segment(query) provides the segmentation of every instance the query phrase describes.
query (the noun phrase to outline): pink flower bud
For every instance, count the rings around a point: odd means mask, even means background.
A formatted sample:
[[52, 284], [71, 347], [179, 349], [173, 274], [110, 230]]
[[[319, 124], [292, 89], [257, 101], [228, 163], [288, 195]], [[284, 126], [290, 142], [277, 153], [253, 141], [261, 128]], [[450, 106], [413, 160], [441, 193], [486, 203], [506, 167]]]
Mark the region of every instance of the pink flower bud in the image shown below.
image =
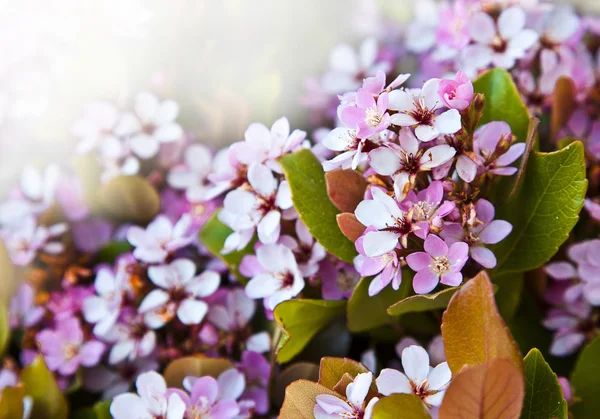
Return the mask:
[[473, 85], [466, 75], [461, 71], [458, 72], [453, 80], [445, 79], [440, 81], [438, 93], [442, 100], [445, 106], [462, 111], [468, 107], [473, 99], [474, 93]]

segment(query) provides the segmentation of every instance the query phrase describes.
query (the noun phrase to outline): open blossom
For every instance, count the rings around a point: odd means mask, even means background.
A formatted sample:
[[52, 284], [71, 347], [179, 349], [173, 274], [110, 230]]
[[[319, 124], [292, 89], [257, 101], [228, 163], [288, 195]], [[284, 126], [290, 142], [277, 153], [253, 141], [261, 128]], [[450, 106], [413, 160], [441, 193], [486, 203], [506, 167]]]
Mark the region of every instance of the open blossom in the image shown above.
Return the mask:
[[248, 170], [248, 181], [253, 191], [240, 188], [229, 192], [225, 198], [222, 210], [219, 214], [219, 219], [235, 231], [226, 238], [223, 253], [228, 253], [234, 250], [241, 250], [248, 244], [256, 231], [261, 242], [267, 244], [274, 243], [278, 240], [280, 233], [280, 225], [283, 212], [292, 208], [291, 190], [287, 181], [278, 182], [270, 169], [263, 164], [253, 163]]
[[552, 342], [549, 351], [552, 355], [560, 357], [570, 355], [574, 353], [582, 346], [586, 339], [586, 330], [589, 326], [589, 320], [592, 312], [591, 307], [586, 301], [580, 300], [576, 302], [567, 304], [562, 308], [554, 308], [549, 310], [545, 318], [542, 323], [547, 329], [554, 331]]
[[365, 200], [359, 203], [355, 211], [355, 215], [359, 222], [368, 227], [374, 226], [374, 230], [365, 233], [362, 245], [365, 255], [372, 258], [383, 255], [392, 251], [400, 244], [405, 248], [408, 235], [413, 231], [415, 227], [412, 223], [412, 216], [407, 216], [400, 208], [398, 202], [388, 195], [382, 190], [376, 187], [371, 187], [370, 190], [373, 196], [373, 200]]
[[281, 237], [283, 241], [285, 238], [285, 245], [292, 250], [296, 257], [299, 269], [304, 277], [309, 277], [317, 273], [321, 261], [325, 258], [327, 253], [324, 247], [316, 241], [300, 218], [295, 220], [295, 229], [298, 240], [296, 240], [290, 236]]
[[136, 381], [137, 394], [131, 393], [120, 394], [114, 398], [110, 406], [110, 412], [113, 418], [118, 419], [130, 419], [134, 418], [147, 419], [163, 418], [168, 419], [183, 419], [186, 411], [186, 404], [182, 399], [179, 392], [167, 389], [166, 383], [163, 377], [154, 371], [150, 371], [139, 375]]
[[357, 137], [363, 139], [379, 133], [387, 128], [390, 124], [390, 117], [387, 112], [388, 102], [388, 95], [386, 92], [382, 93], [375, 99], [372, 93], [362, 87], [357, 91], [355, 106], [345, 106], [341, 112], [340, 118], [343, 123], [350, 128], [356, 130]]
[[135, 113], [127, 113], [122, 116], [116, 129], [120, 135], [128, 137], [131, 148], [134, 154], [143, 159], [147, 159], [157, 156], [161, 143], [170, 143], [179, 140], [183, 137], [183, 129], [175, 121], [179, 113], [179, 105], [175, 102], [171, 100], [167, 100], [161, 101], [153, 95], [143, 91], [136, 96], [134, 106]]
[[88, 297], [83, 301], [82, 312], [86, 321], [95, 325], [93, 330], [95, 335], [101, 337], [107, 334], [114, 325], [120, 313], [121, 306], [123, 299], [123, 295], [129, 276], [125, 269], [119, 269], [115, 272], [106, 266], [98, 270], [94, 284], [96, 295]]
[[467, 230], [459, 223], [445, 223], [444, 230], [439, 234], [450, 244], [463, 241], [468, 244], [471, 258], [484, 267], [490, 269], [494, 268], [497, 262], [496, 258], [492, 251], [485, 246], [487, 244], [496, 244], [508, 236], [512, 230], [512, 225], [506, 221], [502, 220], [494, 220], [495, 214], [495, 208], [490, 202], [484, 199], [479, 199], [475, 205], [476, 220], [472, 225], [468, 226]]
[[174, 225], [166, 216], [158, 215], [145, 229], [138, 226], [131, 226], [127, 232], [127, 239], [135, 248], [133, 253], [136, 258], [142, 261], [150, 263], [159, 263], [164, 262], [168, 255], [176, 250], [186, 246], [194, 241], [194, 235], [190, 234], [191, 218], [189, 215], [185, 215]]
[[338, 419], [342, 418], [355, 419], [371, 419], [373, 407], [380, 398], [374, 397], [366, 403], [366, 398], [373, 379], [373, 374], [370, 372], [358, 374], [352, 383], [348, 384], [346, 388], [346, 398], [344, 399], [331, 395], [320, 395], [316, 396], [316, 405], [313, 412], [316, 419]]
[[45, 310], [43, 306], [36, 305], [35, 300], [35, 291], [32, 286], [26, 283], [22, 283], [10, 300], [9, 309], [10, 327], [14, 329], [21, 326], [25, 328], [28, 328], [33, 326], [39, 322], [45, 314]]
[[248, 297], [255, 299], [264, 298], [266, 307], [272, 311], [278, 303], [292, 298], [303, 290], [305, 283], [294, 256], [290, 249], [280, 244], [269, 244], [260, 246], [256, 250], [256, 256], [252, 255], [245, 256], [240, 267], [241, 273], [252, 278], [246, 286], [245, 290]]
[[271, 366], [268, 360], [261, 354], [250, 350], [246, 350], [242, 353], [241, 360], [236, 367], [245, 375], [246, 381], [246, 385], [244, 391], [239, 400], [250, 400], [254, 402], [254, 414], [263, 415], [267, 414], [270, 408], [270, 404], [268, 387], [271, 373]]
[[461, 111], [465, 109], [470, 105], [474, 95], [474, 88], [472, 83], [466, 75], [462, 71], [458, 71], [454, 78], [455, 79], [444, 79], [440, 81], [438, 94], [446, 107]]
[[103, 143], [118, 141], [114, 132], [114, 130], [120, 117], [117, 107], [109, 102], [96, 101], [84, 105], [82, 118], [76, 121], [71, 128], [71, 133], [80, 140], [76, 148], [76, 152], [82, 154], [87, 153], [97, 148], [101, 147]]
[[0, 229], [0, 238], [3, 240], [9, 255], [12, 261], [15, 265], [23, 266], [27, 265], [33, 261], [38, 251], [43, 251], [52, 254], [56, 254], [61, 253], [64, 249], [63, 244], [58, 241], [51, 241], [66, 232], [68, 226], [64, 223], [59, 223], [48, 227], [37, 225], [35, 218], [32, 216], [27, 216], [19, 222]]
[[438, 284], [438, 282], [451, 286], [459, 286], [463, 278], [461, 271], [468, 258], [468, 245], [463, 242], [457, 242], [449, 246], [441, 239], [437, 235], [429, 234], [425, 240], [424, 246], [425, 252], [416, 252], [411, 254], [406, 257], [407, 264], [413, 271], [417, 272], [413, 280], [413, 287], [415, 291], [420, 294], [425, 294], [433, 290]]
[[155, 329], [163, 326], [176, 316], [182, 323], [187, 325], [198, 324], [202, 321], [208, 311], [208, 304], [201, 299], [211, 295], [218, 289], [220, 277], [217, 272], [207, 270], [195, 277], [196, 268], [195, 263], [188, 259], [176, 259], [168, 265], [152, 266], [148, 269], [148, 277], [158, 288], [150, 292], [140, 304], [139, 312], [145, 315], [145, 320], [148, 326]]
[[509, 176], [515, 174], [518, 168], [509, 166], [525, 152], [526, 144], [523, 142], [513, 144], [511, 128], [505, 121], [494, 121], [480, 127], [475, 131], [474, 136], [473, 149], [477, 157], [478, 162], [485, 170], [494, 175]]
[[185, 190], [186, 198], [191, 202], [197, 203], [202, 201], [206, 193], [206, 179], [212, 168], [212, 154], [208, 148], [201, 144], [192, 144], [185, 149], [183, 158], [184, 163], [171, 169], [166, 180], [172, 188]]
[[439, 363], [435, 368], [431, 368], [429, 356], [426, 350], [419, 346], [413, 345], [406, 348], [402, 351], [402, 365], [405, 373], [392, 369], [383, 369], [376, 381], [379, 392], [386, 396], [396, 393], [413, 394], [421, 398], [426, 405], [430, 408], [435, 407], [439, 407], [442, 403], [445, 392], [451, 380], [451, 371], [446, 362]]
[[538, 41], [538, 35], [533, 29], [525, 29], [526, 15], [522, 8], [514, 6], [501, 11], [496, 23], [490, 15], [484, 12], [479, 12], [472, 16], [469, 22], [469, 32], [471, 37], [476, 43], [464, 48], [462, 57], [463, 69], [469, 76], [474, 76], [477, 70], [485, 68], [491, 64], [497, 67], [509, 69], [515, 65], [515, 61], [524, 57], [526, 53]]
[[322, 143], [327, 149], [341, 153], [333, 158], [324, 162], [323, 166], [326, 171], [333, 170], [340, 167], [344, 169], [351, 168], [354, 170], [365, 160], [367, 155], [363, 150], [365, 148], [366, 140], [357, 138], [357, 130], [344, 127], [337, 127], [330, 131], [324, 138]]
[[[376, 275], [371, 282], [368, 290], [369, 296], [373, 296], [377, 294], [391, 283], [394, 290], [398, 290], [402, 279], [401, 274], [400, 261], [396, 252], [393, 250], [378, 256], [370, 257], [366, 255], [363, 242], [365, 237], [364, 234], [360, 238], [356, 240], [355, 245], [359, 255], [355, 258], [354, 263], [357, 271], [364, 277]], [[365, 233], [377, 231], [375, 227], [371, 226], [366, 229]]]
[[395, 194], [397, 199], [404, 199], [414, 183], [418, 174], [424, 171], [428, 171], [444, 164], [452, 159], [456, 153], [455, 149], [448, 144], [437, 145], [426, 149], [419, 147], [419, 142], [410, 129], [404, 127], [399, 134], [400, 145], [393, 143], [388, 143], [384, 146], [377, 148], [369, 153], [369, 162], [374, 171], [380, 175], [393, 177]]
[[56, 371], [62, 375], [67, 376], [74, 374], [80, 366], [91, 367], [97, 364], [105, 349], [105, 345], [99, 341], [93, 340], [84, 342], [84, 338], [80, 323], [77, 318], [72, 317], [64, 320], [58, 321], [55, 329], [44, 329], [36, 335], [36, 339], [39, 344], [46, 363], [48, 367], [51, 371]]
[[427, 142], [433, 140], [441, 134], [452, 134], [461, 129], [461, 118], [459, 112], [455, 109], [449, 109], [439, 113], [444, 106], [439, 94], [440, 87], [440, 79], [431, 79], [426, 82], [420, 91], [394, 90], [389, 95], [389, 109], [398, 111], [390, 117], [392, 124], [404, 127], [414, 127], [416, 136], [420, 141]]
[[427, 188], [422, 190], [417, 193], [413, 190], [409, 191], [405, 200], [401, 202], [401, 208], [405, 211], [412, 211], [413, 219], [419, 228], [415, 232], [415, 236], [425, 239], [430, 232], [437, 234], [443, 227], [443, 218], [454, 210], [455, 206], [453, 202], [443, 200], [444, 191], [443, 186], [441, 181], [433, 181]]
[[143, 315], [139, 314], [132, 308], [128, 308], [121, 313], [119, 320], [111, 331], [104, 339], [113, 343], [108, 360], [111, 365], [117, 364], [125, 360], [132, 361], [138, 360], [146, 357], [152, 354], [156, 347], [156, 342], [157, 338], [155, 332], [147, 327], [144, 321]]

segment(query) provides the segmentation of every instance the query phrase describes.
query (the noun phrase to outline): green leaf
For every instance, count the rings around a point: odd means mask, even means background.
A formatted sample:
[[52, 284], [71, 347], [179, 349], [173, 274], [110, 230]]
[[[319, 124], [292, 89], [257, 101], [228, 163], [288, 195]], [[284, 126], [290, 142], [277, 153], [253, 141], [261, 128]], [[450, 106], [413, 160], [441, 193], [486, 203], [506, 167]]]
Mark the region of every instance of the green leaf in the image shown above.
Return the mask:
[[446, 308], [451, 298], [460, 287], [450, 287], [433, 294], [414, 295], [406, 298], [394, 304], [387, 309], [388, 315], [397, 316], [405, 313], [429, 311], [439, 309]]
[[18, 284], [15, 274], [15, 270], [2, 240], [0, 240], [0, 302], [7, 304], [14, 292]]
[[4, 353], [8, 345], [10, 338], [10, 333], [9, 316], [7, 308], [5, 304], [0, 303], [0, 356]]
[[23, 414], [23, 389], [20, 387], [6, 387], [1, 391], [0, 406], [0, 419], [9, 419], [22, 418]]
[[299, 216], [315, 239], [331, 253], [343, 260], [351, 263], [357, 253], [353, 243], [341, 232], [337, 224], [336, 217], [340, 212], [330, 199], [327, 191], [323, 168], [320, 162], [310, 150], [305, 149], [283, 157], [279, 161], [283, 169], [291, 189], [294, 206], [298, 212]]
[[319, 370], [319, 384], [332, 390], [336, 384], [341, 380], [344, 374], [348, 373], [354, 379], [358, 374], [370, 371], [361, 363], [348, 358], [343, 358], [325, 357], [321, 359]]
[[362, 278], [355, 288], [348, 302], [347, 311], [347, 319], [348, 329], [353, 332], [362, 332], [377, 328], [388, 324], [395, 319], [388, 315], [387, 308], [396, 302], [407, 297], [411, 289], [412, 279], [405, 276], [398, 291], [389, 286], [385, 287], [381, 292], [374, 296], [368, 296], [368, 288], [372, 278]]
[[429, 419], [431, 416], [420, 398], [412, 394], [393, 394], [379, 400], [374, 406], [372, 418], [375, 419], [396, 419], [401, 417], [403, 419]]
[[576, 398], [582, 400], [571, 407], [575, 418], [593, 418], [597, 417], [600, 410], [600, 398], [598, 394], [600, 387], [600, 336], [598, 336], [582, 350], [572, 374], [570, 381], [575, 390]]
[[568, 408], [567, 403], [563, 396], [561, 387], [555, 374], [550, 367], [539, 350], [534, 347], [527, 355], [524, 359], [525, 373], [525, 396], [521, 418], [524, 419], [567, 419], [568, 413]]
[[223, 249], [226, 238], [234, 231], [218, 220], [218, 213], [214, 213], [208, 220], [200, 232], [199, 236], [200, 240], [208, 249], [212, 254], [223, 261], [227, 265], [230, 270], [242, 284], [246, 284], [249, 279], [240, 274], [239, 270], [239, 266], [244, 256], [253, 253], [253, 249], [255, 241], [253, 239], [242, 251], [234, 251], [227, 254], [222, 254], [221, 251]]
[[523, 102], [519, 93], [510, 74], [505, 69], [495, 68], [481, 75], [473, 84], [475, 93], [482, 93], [485, 97], [485, 104], [482, 117], [480, 121], [480, 125], [493, 121], [505, 121], [510, 125], [513, 134], [517, 137], [518, 141], [522, 142], [526, 139], [530, 116], [527, 108]]
[[95, 259], [95, 264], [102, 263], [107, 263], [112, 264], [116, 259], [119, 255], [132, 251], [133, 247], [126, 241], [112, 241], [103, 246], [98, 252]]
[[580, 142], [575, 142], [562, 150], [551, 153], [532, 152], [528, 161], [525, 177], [515, 198], [507, 204], [497, 209], [496, 218], [506, 220], [514, 227], [508, 237], [496, 245], [490, 247], [496, 256], [498, 262], [494, 272], [494, 276], [531, 270], [543, 265], [556, 253], [559, 247], [567, 238], [578, 219], [578, 215], [583, 205], [587, 186], [583, 147]]
[[87, 408], [78, 410], [74, 415], [72, 419], [111, 419], [112, 417], [110, 411], [111, 400], [105, 400], [107, 401], [98, 402], [92, 407]]
[[33, 407], [31, 417], [38, 419], [67, 419], [69, 411], [66, 399], [57, 384], [52, 373], [47, 368], [41, 355], [38, 355], [33, 362], [22, 370], [20, 378], [25, 390], [25, 394], [31, 396], [33, 400]]
[[276, 306], [274, 312], [274, 316], [275, 320], [284, 333], [284, 341], [277, 350], [277, 361], [281, 363], [289, 362], [303, 349], [316, 334], [335, 319], [344, 315], [346, 301], [321, 300], [295, 299], [282, 302]]
[[507, 321], [513, 317], [519, 307], [524, 286], [524, 276], [523, 272], [518, 274], [511, 274], [500, 276], [496, 276], [492, 278], [493, 284], [499, 288], [495, 295], [495, 299], [500, 313], [504, 320]]

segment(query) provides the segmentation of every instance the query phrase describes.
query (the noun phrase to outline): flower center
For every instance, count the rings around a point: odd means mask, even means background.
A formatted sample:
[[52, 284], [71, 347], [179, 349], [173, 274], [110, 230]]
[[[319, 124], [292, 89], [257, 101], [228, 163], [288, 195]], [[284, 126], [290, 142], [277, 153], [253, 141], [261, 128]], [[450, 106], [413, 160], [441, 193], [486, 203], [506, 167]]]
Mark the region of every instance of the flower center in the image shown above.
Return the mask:
[[431, 271], [435, 273], [439, 276], [447, 272], [450, 268], [450, 264], [448, 258], [445, 256], [440, 256], [442, 257], [437, 257], [433, 258], [433, 262], [430, 266]]
[[414, 212], [413, 213], [416, 219], [421, 220], [426, 220], [430, 218], [433, 214], [435, 207], [427, 201], [420, 201], [413, 205]]
[[281, 287], [283, 288], [290, 287], [293, 285], [294, 281], [294, 275], [290, 271], [286, 271], [282, 273], [275, 273], [274, 276], [281, 281]]
[[423, 102], [425, 99], [421, 98], [414, 103], [415, 107], [409, 114], [417, 121], [419, 125], [427, 125], [432, 126], [433, 124], [434, 114], [433, 110], [428, 109]]
[[202, 396], [198, 400], [196, 404], [189, 406], [186, 412], [186, 418], [191, 419], [201, 419], [210, 417], [210, 413], [211, 407], [209, 403], [207, 397]]
[[144, 134], [151, 135], [153, 134], [156, 128], [156, 126], [155, 125], [151, 123], [147, 123], [142, 126], [141, 130]]
[[366, 110], [365, 115], [365, 123], [371, 127], [377, 127], [381, 122], [382, 118], [377, 108], [375, 108], [371, 107]]
[[507, 47], [507, 42], [498, 35], [496, 35], [492, 42], [490, 46], [495, 52], [499, 53], [503, 53], [506, 51]]
[[62, 347], [62, 350], [64, 358], [68, 361], [72, 359], [78, 354], [79, 350], [78, 351], [78, 346], [70, 343], [64, 343]]
[[339, 290], [343, 292], [345, 292], [349, 291], [354, 288], [354, 287], [356, 283], [356, 277], [345, 272], [339, 272], [337, 277], [336, 280], [336, 284]]

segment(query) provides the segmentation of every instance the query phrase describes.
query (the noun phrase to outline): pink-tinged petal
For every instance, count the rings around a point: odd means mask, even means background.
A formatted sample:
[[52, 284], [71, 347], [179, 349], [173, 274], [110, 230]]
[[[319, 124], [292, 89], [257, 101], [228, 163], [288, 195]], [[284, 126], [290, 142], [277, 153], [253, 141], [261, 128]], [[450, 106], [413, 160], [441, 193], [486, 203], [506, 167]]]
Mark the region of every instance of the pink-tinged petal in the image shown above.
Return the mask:
[[511, 128], [505, 121], [493, 121], [480, 127], [475, 131], [474, 138], [474, 149], [476, 153], [489, 155], [494, 151], [501, 138], [510, 138], [511, 134]]
[[379, 273], [384, 269], [388, 262], [384, 259], [385, 257], [384, 255], [383, 257], [373, 258], [366, 257], [364, 260], [360, 269], [361, 276], [371, 276]]
[[511, 176], [517, 173], [518, 169], [516, 167], [512, 167], [508, 166], [510, 167], [502, 167], [489, 170], [490, 173], [497, 176]]
[[424, 244], [424, 249], [430, 256], [435, 257], [439, 257], [448, 255], [448, 247], [444, 241], [437, 236], [432, 234], [427, 237]]
[[451, 245], [448, 252], [448, 259], [454, 271], [462, 269], [468, 258], [469, 247], [466, 243], [462, 242], [456, 242]]
[[152, 419], [154, 415], [149, 412], [147, 406], [140, 397], [132, 393], [125, 393], [119, 395], [114, 398], [110, 405], [110, 413], [114, 419], [129, 419], [133, 418], [146, 419]]
[[368, 393], [373, 380], [373, 374], [369, 372], [358, 374], [352, 383], [347, 386], [346, 390], [346, 394], [349, 402], [355, 405], [362, 405]]
[[169, 294], [161, 290], [155, 289], [148, 294], [143, 300], [140, 305], [138, 309], [138, 313], [145, 313], [160, 307], [167, 303], [169, 300]]
[[253, 163], [248, 170], [248, 179], [250, 184], [255, 191], [262, 196], [268, 197], [275, 192], [277, 186], [277, 182], [272, 172], [269, 168], [262, 164]]
[[427, 269], [433, 263], [433, 259], [428, 253], [424, 252], [417, 252], [409, 254], [406, 258], [406, 261], [409, 267], [416, 272]]
[[454, 202], [448, 201], [444, 201], [440, 206], [437, 211], [437, 216], [442, 217], [444, 217], [449, 214], [454, 210], [456, 206]]
[[485, 268], [490, 269], [494, 268], [497, 263], [496, 257], [491, 250], [485, 247], [481, 246], [475, 246], [470, 249], [472, 259], [478, 263]]
[[254, 277], [249, 281], [245, 288], [246, 295], [250, 298], [255, 299], [263, 298], [273, 294], [275, 292], [280, 289], [281, 285], [281, 281], [274, 277], [270, 274], [261, 274]]
[[382, 229], [389, 225], [393, 225], [395, 221], [388, 208], [381, 202], [373, 200], [365, 200], [360, 202], [355, 211], [355, 215], [360, 223], [368, 227], [373, 226], [378, 229]]
[[479, 237], [483, 243], [488, 244], [495, 244], [499, 242], [508, 236], [512, 230], [512, 226], [509, 222], [502, 220], [493, 220], [483, 229], [479, 235]]
[[429, 355], [425, 349], [416, 345], [412, 345], [402, 351], [402, 363], [404, 371], [408, 379], [412, 380], [416, 384], [418, 385], [422, 383], [426, 380], [430, 370]]
[[600, 306], [600, 282], [596, 281], [594, 282], [587, 282], [583, 287], [583, 294], [585, 298], [591, 305], [596, 306]]
[[561, 357], [570, 355], [577, 351], [581, 346], [585, 340], [585, 335], [582, 333], [577, 333], [570, 332], [562, 334], [560, 332], [554, 339], [550, 347], [550, 353], [555, 356]]
[[395, 89], [404, 83], [410, 76], [410, 74], [399, 74], [388, 86], [391, 90]]
[[390, 117], [390, 120], [391, 124], [403, 127], [409, 127], [414, 125], [418, 123], [416, 119], [410, 115], [405, 113], [400, 112], [395, 114]]
[[90, 341], [83, 344], [80, 350], [81, 360], [81, 364], [86, 367], [91, 367], [97, 364], [102, 356], [106, 347], [104, 344], [98, 341]]
[[496, 34], [496, 25], [494, 21], [490, 15], [484, 12], [480, 12], [472, 16], [468, 23], [469, 34], [473, 40], [481, 44], [490, 44], [493, 40]]
[[331, 395], [318, 395], [316, 398], [317, 406], [322, 408], [327, 414], [333, 414], [350, 412], [351, 409], [347, 402], [335, 396]]
[[211, 412], [211, 416], [215, 418], [222, 419], [232, 419], [237, 417], [240, 412], [240, 409], [237, 402], [234, 400], [220, 400], [212, 407]]
[[343, 151], [347, 149], [350, 144], [352, 139], [350, 134], [348, 128], [343, 127], [339, 127], [330, 131], [321, 142], [327, 148], [334, 151]]
[[406, 196], [408, 192], [410, 192], [412, 185], [409, 174], [405, 172], [401, 172], [393, 177], [394, 183], [394, 194], [398, 200], [403, 200]]
[[503, 39], [507, 39], [511, 38], [517, 34], [522, 30], [525, 25], [526, 16], [524, 10], [517, 6], [513, 6], [504, 10], [500, 15], [498, 19], [498, 30], [500, 34]]
[[363, 243], [365, 252], [367, 256], [372, 257], [380, 256], [393, 250], [398, 245], [398, 237], [395, 233], [386, 231], [378, 231], [376, 232], [370, 232], [365, 235]]
[[479, 199], [476, 204], [477, 218], [481, 221], [485, 223], [489, 223], [494, 219], [495, 213], [495, 209], [492, 203], [484, 199]]
[[460, 114], [458, 110], [454, 109], [449, 109], [441, 114], [436, 116], [434, 121], [434, 125], [437, 131], [442, 134], [451, 134], [455, 133], [460, 130], [462, 126]]
[[433, 78], [426, 81], [423, 86], [419, 94], [426, 108], [430, 110], [436, 109], [440, 104], [441, 99], [438, 93], [439, 89], [439, 85], [441, 80], [437, 78]]
[[468, 183], [472, 182], [474, 180], [477, 173], [477, 165], [471, 158], [464, 154], [461, 154], [458, 158], [456, 164], [456, 169], [461, 179]]
[[356, 100], [357, 106], [362, 109], [374, 108], [376, 105], [376, 103], [372, 93], [365, 89], [361, 88], [357, 90]]
[[507, 54], [512, 56], [516, 58], [520, 58], [524, 57], [527, 50], [535, 45], [539, 38], [539, 36], [537, 32], [531, 29], [525, 29], [520, 32], [508, 41], [507, 50]]
[[[373, 279], [369, 285], [368, 292], [369, 296], [373, 296], [376, 295], [387, 286], [388, 286], [392, 278], [390, 274], [384, 276], [384, 274], [388, 269], [387, 267], [383, 272], [373, 278]], [[389, 270], [393, 270], [393, 267], [389, 267]]]
[[399, 156], [395, 152], [390, 149], [386, 147], [379, 147], [369, 153], [369, 162], [370, 166], [374, 169], [376, 173], [386, 176], [390, 176], [396, 172], [400, 169], [400, 161]]
[[388, 108], [392, 110], [396, 110], [402, 112], [411, 111], [414, 107], [414, 99], [412, 95], [404, 90], [394, 90], [388, 94]]
[[462, 273], [458, 272], [445, 272], [441, 277], [440, 282], [443, 284], [450, 286], [457, 286], [461, 284], [462, 282], [463, 277]]
[[438, 145], [426, 150], [420, 160], [421, 166], [422, 169], [427, 170], [441, 165], [453, 158], [457, 151], [452, 147], [448, 145]]
[[386, 368], [381, 371], [376, 381], [377, 388], [380, 393], [385, 396], [398, 393], [408, 394], [412, 394], [413, 390], [409, 380], [403, 373], [394, 369]]
[[413, 287], [414, 291], [418, 294], [426, 294], [432, 291], [437, 285], [439, 280], [438, 276], [433, 273], [428, 269], [424, 269], [417, 272], [413, 279]]
[[216, 379], [210, 376], [204, 376], [199, 378], [194, 382], [192, 390], [190, 396], [191, 402], [195, 404], [199, 402], [203, 398], [207, 401], [209, 405], [213, 404], [217, 398], [218, 394], [218, 383]]
[[234, 368], [222, 372], [217, 379], [219, 392], [218, 398], [221, 399], [237, 400], [243, 392], [246, 384], [245, 375]]
[[497, 166], [506, 166], [512, 163], [520, 157], [525, 151], [526, 147], [526, 143], [518, 143], [511, 146], [508, 151], [499, 157], [495, 162]]
[[576, 33], [580, 26], [580, 19], [568, 5], [554, 7], [549, 20], [547, 23], [544, 35], [556, 43], [560, 44], [566, 41]]
[[426, 125], [420, 124], [415, 129], [415, 134], [418, 139], [423, 142], [428, 142], [433, 140], [438, 137], [440, 133], [436, 126]]
[[360, 108], [355, 106], [348, 106], [342, 110], [340, 117], [341, 121], [347, 126], [351, 128], [355, 129], [359, 128], [359, 124], [365, 121], [365, 109]]
[[175, 274], [177, 279], [180, 284], [186, 284], [193, 278], [196, 271], [196, 265], [189, 259], [185, 259], [183, 258], [174, 260], [169, 266], [173, 274]]
[[262, 218], [257, 227], [257, 231], [259, 240], [263, 243], [268, 244], [275, 243], [279, 239], [280, 229], [281, 213], [276, 210], [272, 210]]
[[547, 274], [556, 280], [564, 280], [577, 278], [577, 271], [573, 265], [567, 262], [554, 262], [545, 266], [545, 270]]
[[240, 273], [246, 277], [250, 278], [264, 272], [266, 270], [262, 266], [258, 261], [257, 257], [254, 255], [246, 255], [242, 260], [241, 265], [240, 263], [239, 269]]

